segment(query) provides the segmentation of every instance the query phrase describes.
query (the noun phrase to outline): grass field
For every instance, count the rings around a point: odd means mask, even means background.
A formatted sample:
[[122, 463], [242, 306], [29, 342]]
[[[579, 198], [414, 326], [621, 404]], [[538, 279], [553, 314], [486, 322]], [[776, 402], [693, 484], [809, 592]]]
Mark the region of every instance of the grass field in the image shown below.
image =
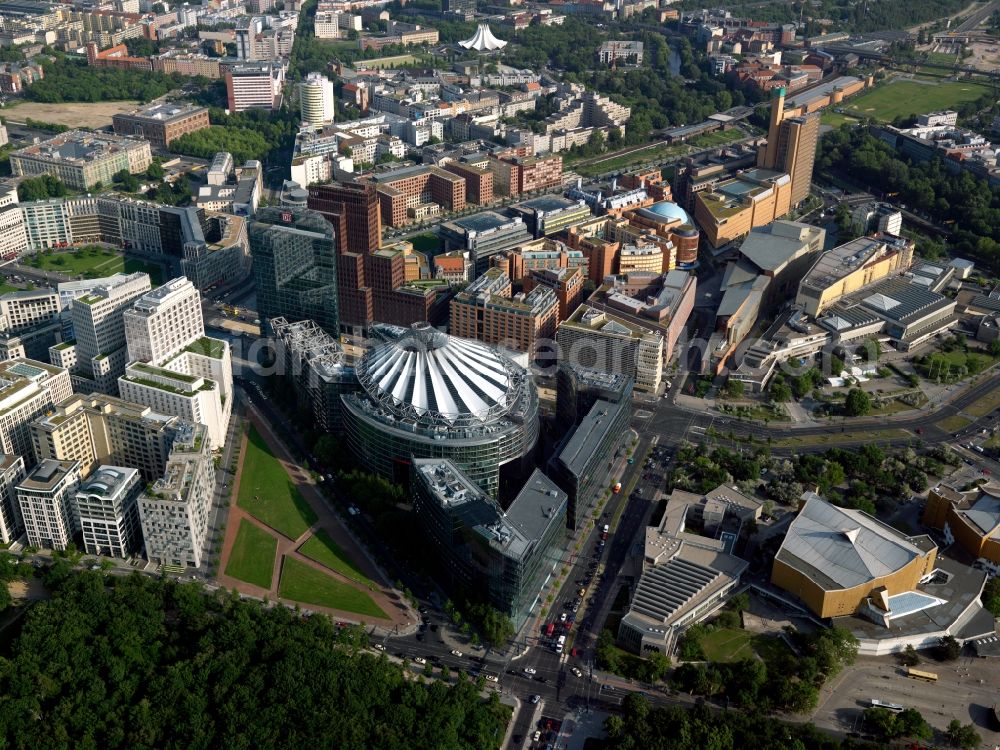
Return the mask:
[[323, 530], [319, 530], [316, 534], [307, 540], [301, 547], [299, 551], [305, 556], [310, 558], [350, 579], [368, 586], [375, 585], [356, 565], [343, 549]]
[[5, 294], [16, 291], [20, 291], [24, 288], [2, 283], [0, 283], [0, 294]]
[[876, 87], [870, 91], [852, 99], [840, 107], [864, 117], [870, 117], [889, 122], [898, 116], [905, 116], [955, 107], [965, 102], [973, 101], [988, 93], [988, 87], [972, 82], [964, 82], [919, 83], [911, 81], [899, 80]]
[[[391, 66], [400, 67], [418, 62], [421, 59], [413, 55], [397, 55], [387, 57], [359, 60], [354, 63], [354, 68], [359, 69], [386, 68]], [[357, 49], [357, 42], [354, 42], [349, 44], [349, 49]]]
[[959, 62], [957, 55], [937, 52], [929, 52], [925, 54], [925, 61], [931, 63], [949, 65], [953, 65]]
[[388, 619], [386, 613], [364, 592], [335, 580], [329, 576], [294, 559], [286, 557], [283, 562], [278, 594], [283, 598], [305, 604], [311, 604], [373, 617]]
[[144, 272], [150, 274], [152, 285], [157, 286], [162, 283], [163, 270], [161, 266], [133, 258], [125, 258], [122, 254], [105, 249], [95, 252], [85, 250], [47, 253], [39, 253], [26, 260], [26, 265], [44, 271], [95, 278], [109, 276], [122, 272]]
[[266, 589], [270, 589], [277, 542], [275, 537], [242, 518], [235, 542], [225, 569], [226, 575]]
[[851, 117], [837, 112], [829, 111], [824, 111], [821, 115], [821, 124], [836, 128], [840, 127], [843, 124], [853, 124], [859, 122], [858, 118]]
[[301, 495], [282, 465], [271, 453], [261, 435], [251, 426], [249, 434], [240, 483], [238, 505], [259, 520], [292, 539], [299, 538], [316, 520], [316, 514]]
[[977, 417], [981, 417], [991, 412], [1000, 406], [1000, 388], [997, 388], [982, 397], [963, 409], [964, 413]]
[[787, 651], [787, 647], [778, 637], [752, 633], [742, 629], [723, 628], [712, 631], [702, 638], [701, 642], [708, 660], [718, 662], [734, 662], [758, 654], [766, 661], [770, 661], [781, 653]]

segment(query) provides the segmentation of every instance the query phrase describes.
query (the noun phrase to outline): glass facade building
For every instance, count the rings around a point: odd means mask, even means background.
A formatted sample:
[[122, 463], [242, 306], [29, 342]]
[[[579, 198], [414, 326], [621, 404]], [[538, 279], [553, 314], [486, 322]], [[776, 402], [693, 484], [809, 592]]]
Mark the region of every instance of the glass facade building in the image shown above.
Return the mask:
[[331, 335], [337, 336], [339, 331], [338, 296], [335, 237], [332, 226], [317, 212], [305, 208], [263, 208], [250, 225], [249, 238], [257, 295], [257, 310], [266, 331], [272, 318], [283, 317], [295, 321], [307, 319], [313, 320]]
[[484, 601], [510, 618], [516, 629], [520, 629], [534, 608], [540, 605], [540, 589], [561, 559], [561, 543], [565, 541], [566, 494], [539, 471], [535, 471], [506, 512], [451, 461], [436, 459], [415, 459], [412, 463], [411, 485], [414, 509], [451, 590], [477, 601]]
[[532, 454], [538, 435], [538, 399], [529, 373], [493, 348], [479, 342], [452, 337], [421, 323], [412, 328], [378, 327], [390, 340], [369, 349], [355, 368], [361, 391], [342, 396], [342, 414], [347, 441], [364, 468], [394, 481], [405, 482], [408, 478], [411, 458], [440, 458], [452, 460], [484, 491], [496, 497], [499, 491], [501, 467]]

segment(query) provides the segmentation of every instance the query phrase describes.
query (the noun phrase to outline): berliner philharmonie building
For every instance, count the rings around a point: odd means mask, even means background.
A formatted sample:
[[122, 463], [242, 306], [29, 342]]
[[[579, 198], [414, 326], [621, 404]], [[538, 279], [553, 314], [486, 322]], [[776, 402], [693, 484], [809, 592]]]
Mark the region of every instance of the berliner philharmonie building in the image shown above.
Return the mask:
[[375, 326], [383, 341], [367, 350], [355, 369], [362, 390], [342, 396], [344, 428], [349, 444], [365, 469], [399, 482], [407, 482], [412, 457], [449, 459], [483, 490], [495, 497], [502, 495], [503, 474], [511, 469], [514, 490], [519, 489], [538, 437], [538, 395], [529, 373], [497, 350], [477, 341], [452, 337], [422, 323], [409, 328]]

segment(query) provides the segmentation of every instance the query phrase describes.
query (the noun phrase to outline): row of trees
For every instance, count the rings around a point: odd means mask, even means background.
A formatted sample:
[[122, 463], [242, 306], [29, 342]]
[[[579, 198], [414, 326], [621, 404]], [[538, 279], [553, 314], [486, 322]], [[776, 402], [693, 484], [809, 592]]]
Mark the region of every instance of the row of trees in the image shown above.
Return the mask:
[[38, 177], [32, 177], [24, 178], [18, 185], [18, 197], [21, 202], [33, 201], [66, 196], [69, 192], [61, 180], [51, 175], [46, 174]]
[[810, 724], [787, 724], [767, 716], [762, 712], [741, 712], [733, 711], [714, 713], [705, 705], [698, 705], [689, 710], [676, 707], [652, 707], [646, 697], [632, 692], [622, 703], [622, 715], [612, 715], [604, 722], [608, 737], [606, 747], [610, 750], [725, 750], [736, 748], [767, 748], [771, 750], [837, 750], [867, 746], [850, 740], [843, 743], [834, 737], [820, 732]]
[[56, 562], [45, 579], [53, 598], [33, 605], [24, 618], [21, 632], [9, 645], [0, 675], [0, 735], [5, 745], [24, 747], [141, 748], [398, 748], [431, 747], [475, 750], [499, 747], [510, 712], [494, 696], [484, 701], [475, 684], [461, 677], [455, 686], [407, 679], [400, 667], [359, 649], [368, 641], [361, 629], [336, 629], [326, 617], [303, 618], [281, 605], [268, 609], [222, 592], [210, 598], [196, 585], [139, 576], [108, 577], [98, 572], [73, 572], [65, 560]]

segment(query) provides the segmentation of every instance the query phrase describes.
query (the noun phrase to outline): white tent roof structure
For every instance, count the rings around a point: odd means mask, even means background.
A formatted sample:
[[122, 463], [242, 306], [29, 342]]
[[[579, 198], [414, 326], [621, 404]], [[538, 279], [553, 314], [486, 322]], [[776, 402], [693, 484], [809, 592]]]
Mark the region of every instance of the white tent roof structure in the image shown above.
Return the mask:
[[499, 39], [494, 36], [491, 31], [488, 24], [479, 24], [476, 32], [472, 38], [459, 42], [460, 46], [466, 49], [478, 51], [493, 51], [501, 49], [506, 46], [507, 42]]

